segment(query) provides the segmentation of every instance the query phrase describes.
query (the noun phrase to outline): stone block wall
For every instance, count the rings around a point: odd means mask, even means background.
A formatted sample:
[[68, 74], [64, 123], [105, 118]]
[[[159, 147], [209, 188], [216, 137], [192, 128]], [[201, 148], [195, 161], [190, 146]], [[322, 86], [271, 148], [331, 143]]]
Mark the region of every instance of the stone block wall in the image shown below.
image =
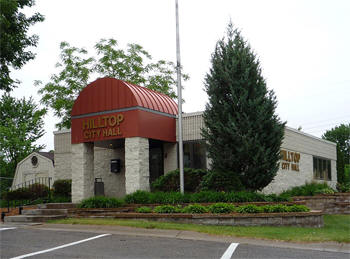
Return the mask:
[[[125, 186], [125, 155], [124, 148], [113, 149], [94, 147], [94, 178], [101, 178], [104, 183], [104, 187], [105, 195], [111, 197], [122, 197], [126, 195]], [[110, 170], [110, 159], [121, 159], [121, 172], [117, 173], [112, 173]]]
[[350, 214], [350, 193], [335, 193], [337, 194], [329, 195], [306, 196], [293, 197], [294, 202], [295, 201], [301, 201], [305, 202], [305, 205], [311, 209], [316, 210], [320, 210], [324, 212], [322, 213], [329, 214]]
[[94, 196], [94, 171], [93, 173], [94, 167], [94, 147], [93, 143], [83, 143], [79, 144], [72, 144], [72, 159], [75, 163], [72, 163], [72, 202], [77, 203], [84, 199]]
[[125, 169], [127, 173], [125, 176], [125, 184], [126, 194], [132, 193], [138, 190], [144, 190], [148, 191], [150, 189], [149, 180], [149, 143], [148, 139], [139, 137], [135, 137], [131, 138], [125, 138]]
[[60, 130], [62, 131], [58, 131], [54, 132], [54, 146], [55, 150], [54, 154], [55, 166], [54, 172], [55, 170], [55, 179], [72, 179], [71, 167], [72, 163], [71, 142], [71, 135], [70, 130]]

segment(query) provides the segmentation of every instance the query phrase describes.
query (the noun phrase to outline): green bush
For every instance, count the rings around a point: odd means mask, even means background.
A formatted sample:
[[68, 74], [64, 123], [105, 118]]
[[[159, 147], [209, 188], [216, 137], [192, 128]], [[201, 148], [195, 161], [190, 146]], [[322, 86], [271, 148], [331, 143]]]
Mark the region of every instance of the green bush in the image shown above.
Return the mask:
[[312, 196], [325, 192], [335, 192], [326, 184], [328, 183], [317, 183], [313, 182], [311, 183], [307, 183], [301, 186], [294, 187], [281, 193], [280, 196], [284, 197], [303, 196]]
[[182, 209], [182, 213], [186, 213], [197, 214], [206, 213], [208, 212], [208, 208], [199, 204], [192, 204], [194, 205], [189, 205]]
[[252, 204], [248, 204], [250, 205], [246, 205], [240, 206], [235, 210], [239, 213], [258, 213], [263, 212], [263, 209], [260, 207]]
[[[154, 192], [177, 192], [180, 190], [179, 175], [179, 169], [169, 172], [155, 180], [151, 185], [151, 190]], [[203, 169], [184, 168], [184, 179], [185, 187], [184, 185], [185, 192], [195, 192], [200, 184], [203, 178], [207, 173], [207, 171]]]
[[61, 180], [56, 180], [53, 185], [53, 190], [54, 188], [53, 194], [54, 196], [63, 197], [70, 197], [71, 195], [71, 188], [72, 180], [70, 179], [59, 179]]
[[152, 193], [144, 191], [137, 191], [134, 193], [130, 194], [125, 197], [125, 202], [128, 204], [170, 204], [193, 203], [205, 203], [212, 202], [210, 203], [221, 202], [260, 202], [258, 201], [276, 202], [289, 201], [290, 197], [285, 195], [285, 197], [274, 195], [266, 195], [258, 193], [252, 192], [227, 192], [203, 191], [196, 193], [188, 193], [182, 194], [178, 192], [156, 192]]
[[346, 183], [337, 183], [337, 187], [336, 187], [339, 192], [345, 192], [343, 193], [348, 192], [350, 192], [350, 182]]
[[141, 213], [152, 213], [152, 209], [150, 207], [144, 206], [142, 207], [140, 207], [136, 209], [136, 212]]
[[100, 196], [95, 196], [97, 197], [93, 197], [83, 200], [78, 206], [78, 208], [116, 208], [120, 207], [124, 205], [123, 201], [119, 200], [120, 199], [115, 198]]
[[212, 213], [218, 214], [221, 213], [231, 213], [235, 211], [235, 209], [234, 205], [226, 203], [216, 203], [209, 206], [209, 211]]
[[303, 205], [290, 205], [292, 206], [287, 206], [287, 212], [309, 212], [310, 210], [309, 208]]
[[150, 198], [150, 193], [145, 191], [143, 191], [139, 190], [131, 194], [126, 195], [124, 199], [125, 203], [130, 204], [149, 204], [151, 203]]
[[199, 189], [204, 191], [208, 191], [208, 190], [221, 192], [222, 191], [226, 192], [235, 191], [242, 191], [244, 188], [238, 176], [237, 175], [230, 172], [223, 172], [211, 171], [204, 176], [202, 181], [200, 184]]
[[8, 191], [4, 196], [5, 199], [10, 201], [15, 200], [35, 200], [40, 198], [44, 198], [48, 197], [49, 193], [49, 188], [45, 185], [37, 183], [30, 185], [27, 187], [17, 189], [12, 191]]
[[169, 204], [175, 204], [184, 203], [188, 203], [189, 201], [190, 194], [182, 194], [179, 192], [157, 192], [153, 193], [149, 193], [150, 196], [149, 201], [150, 199], [150, 203]]
[[202, 191], [197, 193], [191, 194], [190, 201], [190, 202], [195, 203], [199, 203], [216, 202], [225, 202], [226, 200], [226, 193], [222, 192], [208, 191]]
[[181, 211], [181, 209], [177, 207], [170, 205], [160, 205], [162, 206], [158, 206], [154, 208], [154, 212], [159, 213], [180, 213]]

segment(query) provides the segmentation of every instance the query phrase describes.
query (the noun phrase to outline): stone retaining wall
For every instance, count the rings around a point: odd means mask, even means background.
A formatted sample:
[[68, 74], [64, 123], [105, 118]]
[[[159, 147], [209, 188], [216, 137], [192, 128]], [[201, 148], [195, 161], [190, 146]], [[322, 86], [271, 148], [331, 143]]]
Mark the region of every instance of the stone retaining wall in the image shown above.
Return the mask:
[[303, 196], [293, 197], [294, 202], [295, 201], [301, 201], [305, 202], [305, 205], [311, 209], [316, 210], [320, 210], [324, 212], [326, 214], [350, 214], [350, 193], [335, 193], [337, 194], [327, 195], [307, 196]]
[[119, 212], [108, 210], [103, 213], [102, 212], [96, 213], [96, 208], [93, 213], [86, 213], [69, 214], [70, 217], [78, 217], [107, 218], [129, 219], [138, 220], [143, 220], [167, 222], [199, 224], [206, 225], [218, 225], [241, 226], [287, 226], [310, 227], [323, 227], [324, 224], [323, 219], [323, 212], [318, 211], [291, 213], [268, 213], [246, 214], [239, 214], [235, 213], [229, 214], [224, 214], [220, 215], [216, 214], [170, 214], [145, 213]]

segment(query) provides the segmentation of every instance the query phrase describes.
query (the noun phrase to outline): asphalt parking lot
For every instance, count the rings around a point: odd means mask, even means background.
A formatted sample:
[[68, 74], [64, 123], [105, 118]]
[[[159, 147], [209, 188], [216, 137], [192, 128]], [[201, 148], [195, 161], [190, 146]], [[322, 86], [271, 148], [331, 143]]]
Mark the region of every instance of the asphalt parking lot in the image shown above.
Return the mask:
[[227, 242], [227, 240], [216, 239], [215, 241], [208, 237], [208, 240], [195, 240], [197, 238], [168, 237], [164, 234], [169, 232], [162, 232], [157, 236], [157, 231], [151, 230], [142, 230], [138, 236], [132, 230], [128, 233], [128, 228], [123, 228], [123, 233], [117, 231], [113, 228], [103, 227], [87, 228], [83, 226], [63, 226], [61, 229], [56, 226], [54, 228], [49, 225], [39, 226], [21, 226], [1, 225], [0, 230], [1, 252], [1, 258], [120, 258], [219, 258], [217, 259], [239, 258], [350, 258], [350, 253], [331, 251], [320, 251], [323, 249], [307, 249], [269, 246], [262, 244], [248, 244]]

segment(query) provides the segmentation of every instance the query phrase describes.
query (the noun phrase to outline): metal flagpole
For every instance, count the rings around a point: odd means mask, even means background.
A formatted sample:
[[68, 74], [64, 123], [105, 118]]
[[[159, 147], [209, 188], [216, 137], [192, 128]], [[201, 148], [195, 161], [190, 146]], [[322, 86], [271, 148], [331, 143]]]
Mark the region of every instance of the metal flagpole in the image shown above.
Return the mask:
[[179, 30], [178, 4], [178, 0], [175, 0], [176, 10], [176, 41], [177, 63], [177, 80], [178, 102], [178, 130], [179, 152], [179, 158], [180, 180], [180, 189], [181, 193], [184, 193], [184, 175], [183, 154], [183, 147], [182, 126], [182, 97], [181, 76], [181, 70], [180, 51]]

